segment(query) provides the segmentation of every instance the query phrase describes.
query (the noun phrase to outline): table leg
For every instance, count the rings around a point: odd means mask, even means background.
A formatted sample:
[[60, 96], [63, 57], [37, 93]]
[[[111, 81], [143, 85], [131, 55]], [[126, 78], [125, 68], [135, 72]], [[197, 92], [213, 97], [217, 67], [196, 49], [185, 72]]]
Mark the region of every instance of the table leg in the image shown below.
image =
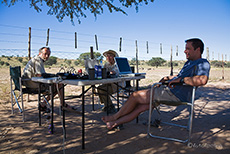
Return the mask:
[[41, 85], [39, 82], [38, 87], [38, 103], [39, 117], [39, 126], [41, 126], [41, 108], [40, 104], [41, 100]]
[[60, 87], [62, 87], [60, 89], [60, 93], [61, 97], [60, 95], [61, 103], [60, 101], [61, 104], [59, 105], [61, 105], [62, 119], [63, 135], [64, 139], [66, 139], [66, 135], [65, 120], [65, 110], [63, 109], [64, 103], [65, 105], [64, 99], [65, 101], [64, 96], [65, 98], [64, 91], [64, 87], [65, 87], [63, 83]]
[[54, 132], [54, 129], [53, 118], [54, 104], [53, 96], [54, 98], [53, 87], [55, 85], [51, 84], [49, 86], [50, 94], [52, 95], [50, 96], [51, 104], [51, 134], [55, 133]]
[[118, 83], [116, 83], [117, 87], [117, 108], [119, 112], [119, 88]]
[[94, 105], [94, 92], [95, 86], [93, 85], [91, 86], [92, 90], [92, 104], [93, 112], [95, 110]]
[[107, 98], [105, 99], [107, 99], [106, 103], [107, 109], [106, 113], [107, 111], [107, 115], [109, 115], [108, 104], [109, 97], [108, 90], [109, 88], [107, 87], [109, 87], [107, 83], [106, 85], [106, 94]]
[[[136, 91], [138, 91], [139, 84], [139, 80], [136, 80]], [[138, 116], [137, 115], [136, 122], [137, 124], [139, 120]]]
[[86, 87], [82, 86], [82, 149], [85, 149], [85, 114], [84, 116], [85, 108], [85, 103], [84, 88]]

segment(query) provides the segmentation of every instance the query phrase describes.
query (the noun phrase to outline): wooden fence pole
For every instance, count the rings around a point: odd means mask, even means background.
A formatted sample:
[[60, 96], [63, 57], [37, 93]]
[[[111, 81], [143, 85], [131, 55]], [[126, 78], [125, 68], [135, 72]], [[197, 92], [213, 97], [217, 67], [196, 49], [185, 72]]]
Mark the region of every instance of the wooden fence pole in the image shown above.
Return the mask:
[[47, 32], [47, 39], [46, 46], [48, 46], [49, 40], [49, 33], [50, 29], [48, 27]]
[[93, 47], [91, 45], [90, 47], [90, 58], [93, 59], [94, 59]]
[[122, 37], [120, 37], [119, 50], [121, 52], [122, 41]]
[[206, 50], [207, 54], [206, 52], [207, 55], [207, 58], [205, 59], [209, 60], [209, 48], [207, 46]]
[[77, 47], [77, 32], [75, 32], [75, 50]]
[[223, 53], [222, 55], [222, 69], [223, 67], [222, 72], [222, 80], [224, 80], [224, 62]]
[[178, 56], [178, 44], [176, 47], [176, 56]]
[[139, 72], [138, 67], [138, 49], [137, 40], [135, 41], [136, 45], [136, 64], [137, 74]]
[[147, 54], [149, 53], [148, 41], [146, 42]]
[[95, 35], [95, 40], [96, 46], [96, 50], [98, 50], [98, 46], [97, 35]]
[[162, 43], [160, 43], [160, 54], [162, 54]]
[[172, 49], [173, 51], [172, 46], [171, 44], [171, 53], [170, 60], [171, 68], [171, 72], [170, 74], [172, 77], [173, 73], [173, 68], [172, 55]]
[[29, 27], [29, 32], [28, 45], [28, 60], [32, 59], [31, 58], [31, 27]]

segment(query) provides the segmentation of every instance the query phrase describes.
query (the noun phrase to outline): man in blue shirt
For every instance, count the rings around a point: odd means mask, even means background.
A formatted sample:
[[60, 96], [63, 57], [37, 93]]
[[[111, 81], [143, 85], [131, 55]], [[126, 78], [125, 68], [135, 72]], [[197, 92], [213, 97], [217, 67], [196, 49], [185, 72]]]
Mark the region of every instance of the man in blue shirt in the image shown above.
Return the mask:
[[[185, 40], [186, 44], [184, 53], [186, 54], [187, 61], [181, 70], [178, 75], [172, 76], [167, 76], [162, 78], [159, 82], [163, 82], [167, 81], [169, 82], [168, 86], [163, 85], [159, 87], [154, 89], [153, 96], [153, 100], [157, 102], [165, 101], [169, 102], [182, 101], [190, 101], [191, 97], [192, 90], [192, 86], [201, 86], [205, 85], [208, 81], [210, 66], [209, 62], [201, 56], [203, 52], [204, 48], [204, 44], [200, 39], [196, 38]], [[137, 91], [133, 93], [122, 107], [116, 114], [109, 116], [102, 117], [102, 119], [106, 124], [108, 129], [112, 129], [118, 125], [129, 122], [136, 118], [139, 114], [149, 109], [150, 95], [150, 88], [145, 90]], [[178, 85], [174, 87], [171, 86], [175, 83], [184, 83], [191, 86], [183, 86]]]

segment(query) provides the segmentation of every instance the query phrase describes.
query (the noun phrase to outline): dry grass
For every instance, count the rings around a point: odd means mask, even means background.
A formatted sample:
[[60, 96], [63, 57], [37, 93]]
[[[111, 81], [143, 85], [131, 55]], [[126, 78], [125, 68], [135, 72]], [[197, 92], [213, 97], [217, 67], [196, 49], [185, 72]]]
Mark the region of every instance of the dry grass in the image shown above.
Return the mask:
[[[134, 121], [124, 125], [124, 129], [119, 131], [110, 131], [109, 133], [100, 118], [106, 114], [100, 110], [99, 105], [95, 105], [96, 110], [92, 112], [91, 98], [86, 96], [85, 117], [86, 122], [85, 127], [86, 150], [81, 150], [81, 116], [73, 113], [67, 113], [66, 117], [67, 137], [65, 143], [65, 153], [83, 153], [87, 154], [104, 153], [129, 153], [142, 153], [197, 153], [229, 153], [230, 142], [230, 127], [228, 122], [229, 116], [229, 103], [230, 71], [225, 69], [225, 80], [221, 82], [221, 69], [212, 69], [210, 75], [210, 81], [208, 85], [200, 89], [201, 98], [196, 102], [195, 111], [195, 117], [192, 141], [192, 147], [185, 146], [185, 144], [149, 138], [146, 138], [146, 127], [142, 123], [146, 121], [148, 114], [147, 112], [140, 115], [138, 124]], [[55, 99], [54, 119], [55, 127], [55, 132], [52, 136], [48, 132], [48, 127], [49, 123], [43, 116], [42, 121], [42, 126], [38, 126], [37, 97], [32, 101], [25, 104], [26, 112], [26, 122], [22, 122], [21, 115], [16, 108], [15, 114], [11, 114], [11, 109], [9, 101], [10, 97], [9, 68], [0, 68], [0, 93], [1, 99], [0, 106], [2, 110], [0, 110], [1, 117], [0, 122], [0, 154], [11, 153], [17, 153], [21, 154], [26, 153], [63, 153], [63, 134], [61, 124], [61, 119], [59, 113], [59, 100]], [[170, 73], [170, 68], [151, 68], [146, 66], [139, 72], [147, 72], [146, 79], [140, 81], [140, 87], [146, 87], [153, 83], [158, 81], [162, 77]], [[65, 88], [67, 95], [74, 95], [82, 93], [78, 86], [68, 86]], [[81, 110], [81, 104], [78, 98], [73, 100], [67, 100], [67, 102]], [[52, 73], [56, 73], [60, 68], [47, 68], [46, 71]], [[176, 73], [179, 69], [174, 69]], [[180, 133], [175, 135], [181, 136]], [[173, 114], [179, 114], [177, 112]], [[196, 147], [198, 145], [201, 147]]]

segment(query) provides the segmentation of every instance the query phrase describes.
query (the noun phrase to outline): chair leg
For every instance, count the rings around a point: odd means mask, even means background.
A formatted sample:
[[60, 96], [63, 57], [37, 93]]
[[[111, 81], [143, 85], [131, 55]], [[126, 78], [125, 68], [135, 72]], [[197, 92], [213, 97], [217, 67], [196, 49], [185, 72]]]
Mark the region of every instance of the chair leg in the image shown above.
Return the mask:
[[150, 92], [150, 99], [149, 110], [149, 114], [148, 127], [147, 134], [149, 138], [150, 134], [150, 129], [151, 123], [152, 109], [152, 103], [153, 95], [152, 97], [153, 93], [153, 87], [155, 86], [152, 86]]
[[25, 111], [24, 107], [23, 98], [22, 85], [21, 78], [19, 78], [20, 89], [21, 101], [22, 107], [22, 111], [23, 123], [25, 120]]
[[27, 103], [30, 101], [29, 94], [27, 94], [27, 101], [26, 99]]
[[12, 78], [10, 76], [10, 80], [11, 90], [11, 104], [12, 112], [10, 113], [14, 114], [14, 110], [13, 105], [14, 107], [13, 98], [13, 93], [12, 82]]
[[23, 122], [25, 122], [25, 112], [23, 100], [23, 93], [21, 93], [23, 91], [20, 92], [21, 94], [21, 100], [22, 108], [22, 112]]

